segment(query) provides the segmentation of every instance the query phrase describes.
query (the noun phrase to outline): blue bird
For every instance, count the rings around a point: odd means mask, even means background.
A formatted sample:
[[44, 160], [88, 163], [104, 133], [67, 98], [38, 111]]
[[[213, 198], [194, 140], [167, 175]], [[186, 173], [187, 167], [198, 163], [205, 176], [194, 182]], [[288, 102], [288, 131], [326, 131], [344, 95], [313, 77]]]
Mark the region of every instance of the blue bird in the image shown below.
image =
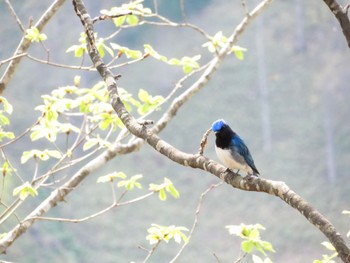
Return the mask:
[[227, 167], [231, 169], [235, 169], [242, 170], [247, 173], [248, 176], [253, 174], [257, 176], [260, 175], [255, 165], [252, 157], [248, 148], [242, 139], [226, 124], [224, 120], [221, 119], [216, 121], [212, 125], [212, 131], [215, 132], [216, 137], [215, 146], [216, 153], [220, 161]]

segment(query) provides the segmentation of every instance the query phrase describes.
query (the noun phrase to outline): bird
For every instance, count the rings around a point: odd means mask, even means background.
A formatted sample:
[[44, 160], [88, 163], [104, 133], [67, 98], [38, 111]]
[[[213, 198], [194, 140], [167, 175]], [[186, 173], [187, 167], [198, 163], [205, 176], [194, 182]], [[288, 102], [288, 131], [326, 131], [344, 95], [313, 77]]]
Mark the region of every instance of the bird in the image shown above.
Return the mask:
[[215, 134], [216, 138], [215, 143], [215, 150], [219, 160], [228, 168], [232, 170], [235, 169], [246, 172], [248, 176], [254, 175], [259, 176], [260, 174], [255, 165], [251, 154], [248, 148], [242, 138], [238, 136], [223, 119], [220, 119], [215, 121], [212, 125], [211, 129]]

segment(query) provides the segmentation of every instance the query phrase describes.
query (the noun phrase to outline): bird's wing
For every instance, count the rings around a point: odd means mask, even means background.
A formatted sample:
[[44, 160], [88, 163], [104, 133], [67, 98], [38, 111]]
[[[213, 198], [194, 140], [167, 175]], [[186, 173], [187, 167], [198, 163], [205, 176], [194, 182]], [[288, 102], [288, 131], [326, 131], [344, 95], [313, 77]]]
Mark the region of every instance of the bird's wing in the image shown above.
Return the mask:
[[236, 149], [239, 154], [243, 157], [245, 161], [253, 170], [255, 172], [259, 174], [256, 167], [255, 166], [254, 161], [252, 157], [248, 148], [244, 142], [240, 137], [236, 135], [236, 136], [233, 137], [232, 142], [233, 147]]

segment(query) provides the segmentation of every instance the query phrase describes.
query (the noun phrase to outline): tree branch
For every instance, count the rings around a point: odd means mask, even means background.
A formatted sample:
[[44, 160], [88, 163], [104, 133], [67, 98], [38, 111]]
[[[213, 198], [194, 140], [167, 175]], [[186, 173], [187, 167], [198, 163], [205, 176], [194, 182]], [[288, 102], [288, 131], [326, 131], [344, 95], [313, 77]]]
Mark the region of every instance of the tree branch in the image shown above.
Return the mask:
[[[10, 62], [3, 75], [0, 80], [0, 96], [6, 88], [12, 77], [20, 62], [23, 57], [22, 54], [26, 52], [30, 46], [31, 42], [29, 39], [27, 39], [23, 36], [13, 56], [14, 59]], [[55, 1], [44, 13], [34, 26], [35, 27], [40, 31], [42, 31], [42, 30], [47, 23], [56, 13], [63, 4], [64, 4], [65, 0], [55, 0]]]
[[[126, 110], [119, 96], [116, 82], [111, 71], [103, 62], [96, 49], [93, 34], [94, 31], [92, 21], [86, 9], [82, 0], [73, 0], [73, 4], [78, 15], [87, 33], [88, 39], [88, 49], [91, 60], [106, 83], [110, 94], [111, 104], [116, 112], [130, 132], [136, 136], [143, 139], [157, 151], [175, 162], [182, 165], [205, 170], [218, 177], [235, 188], [247, 191], [252, 191], [263, 192], [277, 196], [292, 207], [298, 210], [311, 223], [318, 228], [330, 241], [334, 246], [343, 262], [350, 263], [350, 250], [347, 246], [344, 240], [331, 223], [315, 209], [294, 192], [284, 183], [253, 177], [243, 178], [236, 174], [229, 171], [223, 166], [216, 163], [200, 155], [187, 154], [177, 149], [161, 139], [148, 128], [138, 123]], [[232, 45], [236, 43], [239, 36], [257, 15], [267, 6], [273, 1], [269, 0], [264, 0], [252, 11], [248, 14], [236, 28], [234, 32], [230, 37], [226, 46], [221, 49], [216, 57], [195, 84], [199, 87], [206, 84], [216, 70], [220, 63], [229, 51]]]
[[348, 6], [343, 7], [335, 0], [323, 0], [325, 3], [327, 5], [338, 21], [342, 30], [343, 34], [345, 36], [349, 49], [350, 47], [350, 21], [348, 15], [349, 4]]

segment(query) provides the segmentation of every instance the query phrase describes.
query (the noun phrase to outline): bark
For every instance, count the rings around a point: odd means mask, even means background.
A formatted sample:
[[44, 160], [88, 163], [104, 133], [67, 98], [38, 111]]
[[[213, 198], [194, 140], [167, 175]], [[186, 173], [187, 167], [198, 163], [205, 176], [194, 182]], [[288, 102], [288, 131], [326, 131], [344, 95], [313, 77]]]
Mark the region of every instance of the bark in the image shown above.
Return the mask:
[[342, 30], [343, 34], [345, 36], [349, 49], [350, 47], [350, 21], [348, 15], [349, 3], [348, 5], [344, 7], [340, 5], [337, 1], [333, 0], [323, 0], [324, 2], [329, 8], [335, 17], [338, 21]]

